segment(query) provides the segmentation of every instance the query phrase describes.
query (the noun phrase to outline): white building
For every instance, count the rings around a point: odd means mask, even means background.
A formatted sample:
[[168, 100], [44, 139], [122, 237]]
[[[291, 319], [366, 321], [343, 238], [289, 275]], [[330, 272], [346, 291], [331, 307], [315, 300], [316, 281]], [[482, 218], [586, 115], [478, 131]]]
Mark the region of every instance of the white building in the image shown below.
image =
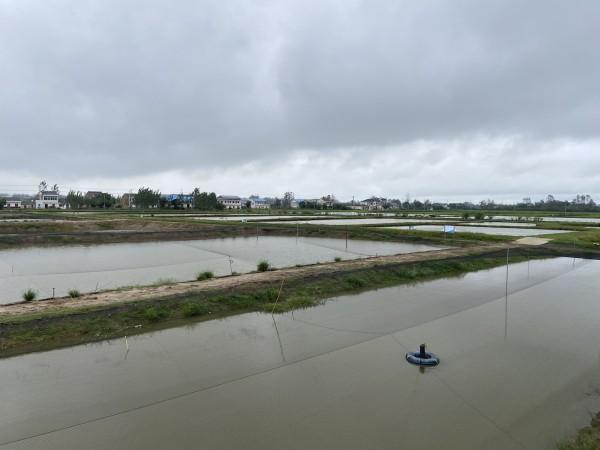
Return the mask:
[[34, 205], [35, 209], [40, 209], [59, 208], [59, 196], [58, 192], [54, 191], [42, 191], [37, 194]]
[[268, 201], [267, 200], [256, 195], [251, 195], [248, 199], [250, 202], [250, 208], [253, 209], [269, 209], [270, 205]]
[[22, 201], [18, 200], [7, 200], [6, 203], [6, 208], [22, 208], [23, 206]]
[[362, 205], [367, 208], [365, 209], [374, 210], [382, 210], [386, 202], [386, 198], [372, 197], [368, 199], [366, 199], [361, 201], [361, 205]]
[[217, 201], [222, 204], [223, 204], [226, 209], [241, 209], [241, 198], [237, 196], [221, 195], [217, 197]]

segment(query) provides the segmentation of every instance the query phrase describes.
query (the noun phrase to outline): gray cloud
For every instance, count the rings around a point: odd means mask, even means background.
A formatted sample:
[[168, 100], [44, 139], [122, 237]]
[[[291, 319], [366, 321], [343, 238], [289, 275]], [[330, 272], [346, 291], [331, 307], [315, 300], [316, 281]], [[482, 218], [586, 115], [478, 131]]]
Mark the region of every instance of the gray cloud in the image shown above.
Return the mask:
[[[402, 192], [416, 188], [424, 194], [488, 192], [502, 194], [515, 177], [520, 180], [515, 189], [534, 191], [540, 183], [526, 180], [554, 173], [547, 155], [562, 161], [565, 152], [577, 152], [578, 159], [567, 160], [566, 176], [543, 183], [548, 190], [567, 193], [582, 174], [594, 178], [589, 171], [596, 161], [593, 144], [600, 135], [599, 60], [595, 44], [600, 36], [600, 4], [594, 2], [518, 1], [288, 1], [228, 2], [206, 1], [0, 1], [0, 151], [3, 173], [19, 170], [29, 176], [77, 180], [119, 180], [123, 183], [168, 172], [192, 184], [197, 173], [224, 189], [210, 171], [219, 166], [247, 174], [243, 165], [254, 161], [257, 172], [266, 166], [286, 170], [302, 151], [327, 159], [342, 158], [346, 170], [362, 164], [364, 191]], [[322, 168], [315, 182], [321, 190], [351, 193], [357, 182]], [[483, 187], [467, 181], [448, 183], [465, 172], [465, 159], [470, 170], [493, 174], [494, 185]], [[369, 169], [370, 158], [385, 160], [395, 171]], [[438, 176], [427, 184], [412, 179], [418, 173]], [[287, 179], [288, 184], [305, 185], [302, 179]], [[406, 178], [408, 186], [397, 186], [399, 175]]]

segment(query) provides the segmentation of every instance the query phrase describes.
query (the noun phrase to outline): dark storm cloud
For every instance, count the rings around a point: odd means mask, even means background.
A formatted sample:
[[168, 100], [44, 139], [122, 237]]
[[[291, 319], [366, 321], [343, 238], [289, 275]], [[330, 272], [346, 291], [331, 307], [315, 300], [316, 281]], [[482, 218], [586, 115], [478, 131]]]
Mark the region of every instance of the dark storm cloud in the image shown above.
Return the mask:
[[376, 154], [381, 149], [397, 148], [398, 165], [411, 159], [411, 141], [436, 141], [430, 149], [420, 148], [417, 161], [425, 165], [446, 159], [444, 142], [484, 136], [490, 139], [519, 136], [539, 143], [533, 146], [508, 147], [499, 152], [487, 147], [467, 149], [477, 161], [489, 153], [497, 162], [529, 167], [518, 162], [529, 152], [548, 151], [542, 143], [563, 139], [574, 142], [598, 139], [600, 117], [600, 63], [596, 43], [600, 37], [600, 3], [588, 1], [372, 1], [225, 2], [215, 1], [0, 1], [0, 148], [5, 170], [19, 169], [58, 177], [76, 173], [81, 177], [131, 177], [168, 171], [242, 165], [250, 161], [282, 161], [297, 150], [309, 150], [328, 155], [345, 148]]

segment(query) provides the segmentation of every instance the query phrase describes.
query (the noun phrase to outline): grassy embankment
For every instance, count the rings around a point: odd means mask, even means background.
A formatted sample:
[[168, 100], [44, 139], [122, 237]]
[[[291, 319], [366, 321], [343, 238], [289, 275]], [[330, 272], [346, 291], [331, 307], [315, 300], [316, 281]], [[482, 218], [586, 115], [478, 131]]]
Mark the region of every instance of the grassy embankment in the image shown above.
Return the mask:
[[580, 430], [575, 438], [561, 443], [557, 447], [558, 450], [595, 450], [600, 449], [600, 413], [598, 413], [592, 420], [590, 425]]
[[[318, 305], [326, 299], [335, 296], [383, 287], [462, 275], [468, 272], [492, 268], [506, 263], [505, 256], [481, 256], [405, 264], [385, 265], [327, 276], [293, 280], [285, 284], [278, 299], [280, 285], [272, 282], [239, 287], [234, 289], [209, 292], [205, 291], [128, 303], [100, 309], [85, 308], [54, 311], [49, 314], [12, 317], [0, 317], [0, 356], [7, 356], [123, 336], [249, 311], [281, 312]], [[523, 261], [528, 257], [515, 255], [511, 258], [511, 262]]]

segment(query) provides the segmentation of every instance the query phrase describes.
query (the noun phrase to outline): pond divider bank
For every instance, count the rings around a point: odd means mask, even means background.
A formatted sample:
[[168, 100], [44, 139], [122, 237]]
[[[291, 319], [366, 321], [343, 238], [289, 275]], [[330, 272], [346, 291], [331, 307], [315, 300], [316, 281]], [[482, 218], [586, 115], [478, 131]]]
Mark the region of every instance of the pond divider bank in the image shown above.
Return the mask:
[[[64, 298], [0, 306], [0, 357], [125, 336], [248, 311], [279, 312], [316, 305], [327, 299], [341, 294], [453, 276], [506, 264], [506, 252], [510, 248], [510, 263], [544, 256], [540, 250], [504, 244], [448, 249], [307, 266], [161, 286], [110, 291], [73, 298]], [[278, 302], [277, 297], [283, 279], [285, 283]]]

